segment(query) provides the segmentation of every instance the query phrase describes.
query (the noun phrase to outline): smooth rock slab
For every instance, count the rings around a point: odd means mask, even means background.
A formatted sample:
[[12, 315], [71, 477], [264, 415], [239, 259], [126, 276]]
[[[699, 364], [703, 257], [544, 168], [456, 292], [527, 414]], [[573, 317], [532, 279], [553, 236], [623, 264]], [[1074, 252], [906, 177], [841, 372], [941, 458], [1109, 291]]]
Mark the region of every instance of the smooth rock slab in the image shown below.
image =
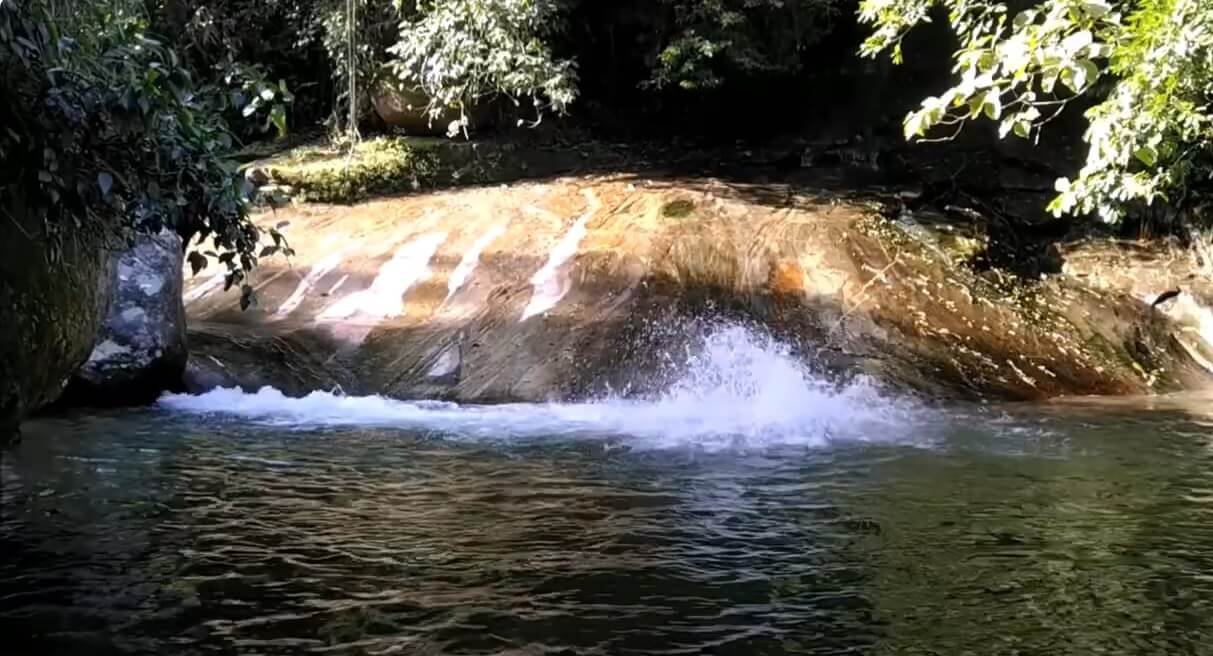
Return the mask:
[[151, 402], [163, 391], [180, 389], [188, 355], [186, 340], [184, 307], [182, 297], [183, 274], [182, 241], [176, 234], [164, 232], [156, 235], [138, 235], [133, 246], [119, 256], [115, 276], [110, 310], [89, 358], [69, 384], [64, 401], [72, 405], [136, 405]]
[[[294, 255], [289, 262], [264, 260], [254, 282], [258, 304], [242, 312], [237, 296], [204, 279], [189, 282], [192, 356], [197, 360], [192, 388], [273, 386], [290, 395], [339, 388], [349, 394], [480, 403], [598, 398], [610, 394], [648, 396], [665, 393], [678, 378], [678, 359], [721, 325], [744, 324], [773, 335], [813, 371], [838, 381], [862, 374], [894, 390], [935, 398], [1034, 400], [1067, 395], [1152, 393], [1206, 387], [1213, 378], [1183, 343], [1183, 326], [1134, 294], [1062, 273], [1029, 280], [967, 266], [973, 247], [960, 247], [929, 217], [884, 215], [878, 196], [846, 198], [816, 188], [669, 177], [649, 181], [631, 176], [587, 176], [383, 199], [349, 206], [298, 205], [260, 217], [267, 226], [289, 220]], [[972, 242], [981, 249], [989, 238], [974, 226]], [[691, 209], [675, 217], [666, 210], [676, 203]]]

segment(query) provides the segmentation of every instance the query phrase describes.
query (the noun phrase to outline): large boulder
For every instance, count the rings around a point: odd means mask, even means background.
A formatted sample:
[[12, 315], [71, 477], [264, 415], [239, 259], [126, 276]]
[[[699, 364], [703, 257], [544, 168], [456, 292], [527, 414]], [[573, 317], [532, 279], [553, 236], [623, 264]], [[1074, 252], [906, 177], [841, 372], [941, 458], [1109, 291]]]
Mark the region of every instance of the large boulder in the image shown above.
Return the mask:
[[377, 114], [387, 127], [413, 135], [441, 136], [447, 134], [450, 123], [460, 119], [459, 112], [449, 108], [445, 109], [437, 116], [431, 116], [426, 112], [430, 99], [422, 92], [402, 89], [395, 85], [381, 82], [373, 90], [371, 96], [372, 102]]
[[0, 207], [0, 291], [0, 399], [0, 444], [15, 438], [21, 419], [58, 399], [72, 374], [87, 360], [106, 312], [113, 280], [114, 259], [109, 247], [112, 236], [98, 226], [78, 230], [62, 239], [57, 251], [51, 248], [39, 220], [24, 212], [19, 203], [9, 207]]
[[388, 128], [416, 136], [448, 136], [451, 123], [467, 119], [467, 131], [472, 132], [489, 124], [491, 111], [487, 105], [469, 108], [463, 114], [455, 107], [443, 107], [435, 117], [428, 113], [430, 98], [420, 89], [405, 89], [389, 81], [382, 81], [374, 86], [371, 92], [371, 100], [376, 113]]
[[758, 325], [790, 345], [812, 368], [842, 376], [862, 372], [892, 387], [935, 397], [1035, 399], [1074, 394], [1129, 394], [1180, 389], [1208, 382], [1208, 374], [1176, 338], [1180, 326], [1137, 296], [1061, 274], [1033, 281], [973, 269], [967, 262], [984, 241], [930, 217], [886, 216], [872, 196], [844, 198], [823, 191], [700, 180], [587, 177], [387, 199], [350, 206], [303, 205], [265, 216], [265, 222], [285, 223], [296, 255], [289, 266], [267, 260], [258, 275], [256, 307], [243, 313], [218, 276], [192, 280], [185, 293], [193, 330], [202, 338], [192, 354], [211, 384], [272, 385], [294, 392], [338, 387], [350, 393], [479, 402], [585, 397], [610, 391], [640, 393], [658, 390], [669, 381], [665, 364], [702, 330], [707, 315]]
[[187, 360], [185, 312], [182, 297], [183, 272], [182, 239], [174, 233], [165, 231], [158, 234], [140, 234], [118, 260], [114, 275], [113, 298], [109, 311], [90, 356], [73, 378], [65, 394], [65, 403], [81, 405], [136, 405], [151, 402], [163, 391], [179, 389]]

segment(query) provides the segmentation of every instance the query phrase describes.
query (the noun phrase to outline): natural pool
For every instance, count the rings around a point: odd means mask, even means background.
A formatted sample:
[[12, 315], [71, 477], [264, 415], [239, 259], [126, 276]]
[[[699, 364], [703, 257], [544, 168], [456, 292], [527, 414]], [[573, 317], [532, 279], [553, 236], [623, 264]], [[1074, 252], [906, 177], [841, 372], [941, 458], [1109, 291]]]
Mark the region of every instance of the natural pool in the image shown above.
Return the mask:
[[802, 374], [784, 355], [733, 335], [712, 347], [693, 379], [657, 401], [473, 407], [326, 396], [293, 401], [270, 391], [167, 398], [151, 409], [39, 419], [26, 425], [24, 443], [5, 452], [0, 467], [0, 631], [9, 654], [982, 654], [1213, 654], [1213, 402], [1204, 397], [1014, 406], [931, 407], [883, 398], [862, 386], [835, 393]]

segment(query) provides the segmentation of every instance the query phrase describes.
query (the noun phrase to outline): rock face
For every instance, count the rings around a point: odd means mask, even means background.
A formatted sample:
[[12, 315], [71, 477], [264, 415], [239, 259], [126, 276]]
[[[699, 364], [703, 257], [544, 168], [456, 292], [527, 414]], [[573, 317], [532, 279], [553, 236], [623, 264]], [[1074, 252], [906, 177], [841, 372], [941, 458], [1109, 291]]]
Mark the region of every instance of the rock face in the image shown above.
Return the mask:
[[[447, 134], [449, 124], [460, 119], [459, 111], [445, 108], [437, 117], [431, 118], [425, 111], [430, 99], [425, 94], [418, 91], [401, 90], [386, 84], [379, 84], [372, 93], [372, 103], [380, 119], [390, 128], [401, 130], [410, 135], [420, 135], [439, 136]], [[480, 116], [475, 115], [467, 117], [473, 124], [478, 123]]]
[[928, 221], [883, 218], [870, 201], [774, 185], [748, 185], [698, 180], [595, 177], [448, 192], [345, 206], [302, 205], [264, 217], [284, 228], [298, 256], [290, 263], [265, 261], [256, 281], [259, 306], [242, 313], [218, 276], [189, 281], [185, 295], [192, 326], [194, 386], [272, 384], [295, 394], [315, 389], [476, 402], [570, 398], [612, 391], [639, 393], [658, 390], [669, 381], [665, 362], [714, 319], [755, 323], [792, 346], [811, 368], [840, 375], [866, 374], [898, 389], [950, 397], [1032, 399], [1071, 394], [1132, 394], [1207, 384], [1208, 374], [1176, 338], [1176, 323], [1123, 289], [1092, 286], [1066, 274], [1031, 283], [973, 270], [965, 261], [971, 254]]
[[1063, 250], [1063, 272], [1090, 287], [1129, 295], [1152, 307], [1154, 312], [1166, 317], [1178, 327], [1173, 338], [1192, 358], [1208, 371], [1213, 372], [1213, 250], [1199, 241], [1187, 247], [1164, 239], [1152, 242], [1106, 240], [1094, 241], [1089, 240], [1066, 246]]
[[27, 415], [59, 398], [70, 376], [88, 357], [107, 309], [112, 283], [114, 262], [103, 235], [81, 230], [64, 242], [57, 261], [52, 262], [40, 222], [24, 215], [18, 207], [0, 208], [0, 213], [13, 219], [0, 221], [0, 344], [0, 444], [14, 438], [20, 421]]
[[182, 241], [176, 234], [167, 231], [162, 234], [137, 236], [133, 245], [119, 256], [114, 277], [113, 298], [109, 311], [90, 356], [73, 378], [65, 394], [65, 402], [72, 404], [101, 405], [135, 405], [153, 401], [162, 391], [180, 388], [187, 357], [184, 307], [181, 294], [183, 279]]

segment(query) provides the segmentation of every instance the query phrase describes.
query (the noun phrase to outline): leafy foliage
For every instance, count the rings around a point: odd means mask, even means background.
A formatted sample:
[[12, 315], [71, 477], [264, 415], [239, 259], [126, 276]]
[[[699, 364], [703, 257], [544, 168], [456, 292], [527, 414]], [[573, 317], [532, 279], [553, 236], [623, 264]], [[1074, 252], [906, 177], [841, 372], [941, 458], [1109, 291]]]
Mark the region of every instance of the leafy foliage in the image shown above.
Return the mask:
[[1086, 110], [1088, 155], [1076, 177], [1057, 180], [1058, 195], [1049, 208], [1055, 213], [1093, 213], [1107, 221], [1117, 221], [1131, 202], [1181, 201], [1193, 183], [1213, 170], [1201, 161], [1213, 143], [1213, 5], [1203, 0], [1045, 0], [1015, 13], [1007, 4], [988, 0], [863, 0], [860, 18], [876, 28], [862, 50], [870, 56], [888, 50], [899, 62], [903, 36], [941, 6], [962, 43], [954, 58], [958, 83], [941, 95], [929, 97], [905, 119], [906, 137], [923, 137], [939, 126], [954, 126], [957, 131], [969, 120], [983, 117], [999, 122], [1001, 135], [1038, 140], [1042, 128], [1073, 102], [1085, 96], [1095, 104]]
[[428, 110], [431, 117], [439, 117], [447, 107], [459, 109], [461, 118], [448, 127], [450, 134], [466, 133], [468, 110], [489, 98], [504, 95], [517, 104], [524, 98], [530, 99], [539, 118], [546, 109], [562, 113], [576, 96], [576, 69], [573, 60], [555, 58], [543, 38], [559, 27], [560, 5], [552, 0], [425, 0], [416, 4], [417, 14], [402, 21], [398, 42], [388, 50], [395, 57], [390, 65], [402, 84], [422, 90], [430, 100]]
[[837, 15], [839, 0], [658, 0], [655, 15], [666, 17], [660, 33], [666, 36], [654, 58], [655, 64], [648, 84], [660, 88], [671, 84], [687, 90], [719, 87], [730, 73], [747, 75], [764, 74], [783, 74], [798, 71], [802, 65], [802, 51], [828, 32], [831, 20]]
[[[246, 303], [252, 295], [245, 276], [256, 264], [261, 231], [248, 219], [244, 181], [226, 157], [234, 143], [213, 99], [201, 95], [174, 50], [149, 37], [143, 10], [135, 1], [85, 2], [68, 7], [46, 0], [6, 0], [0, 4], [0, 74], [7, 92], [0, 99], [0, 161], [0, 206], [40, 216], [52, 245], [72, 236], [74, 230], [104, 230], [119, 234], [131, 229], [154, 231], [169, 228], [187, 237], [210, 238], [214, 246], [213, 257], [228, 268], [227, 286], [241, 285]], [[205, 266], [206, 258], [190, 257], [196, 271]]]
[[[283, 0], [144, 0], [151, 8], [151, 30], [163, 36], [179, 52], [184, 66], [191, 71], [198, 86], [206, 88], [208, 95], [225, 102], [221, 108], [230, 126], [243, 138], [255, 138], [272, 129], [281, 137], [288, 123], [311, 123], [326, 113], [331, 105], [330, 70], [322, 45], [321, 10], [326, 3]], [[303, 96], [296, 102], [296, 90]]]
[[336, 89], [330, 126], [333, 132], [349, 134], [357, 132], [357, 123], [339, 129], [342, 117], [338, 110], [342, 107], [349, 108], [353, 104], [351, 114], [358, 118], [370, 110], [369, 94], [359, 92], [374, 87], [385, 75], [382, 67], [391, 58], [387, 51], [394, 40], [402, 5], [398, 0], [325, 0], [317, 4], [322, 8], [319, 21], [321, 40], [333, 68], [333, 79]]
[[[144, 0], [155, 7], [156, 23], [182, 50], [184, 60], [203, 85], [227, 86], [246, 69], [271, 81], [267, 88], [289, 88], [297, 100], [280, 105], [296, 124], [314, 122], [327, 115], [333, 128], [344, 122], [352, 101], [356, 118], [368, 115], [370, 90], [383, 82], [394, 82], [412, 96], [424, 95], [431, 120], [460, 115], [451, 130], [467, 132], [469, 112], [503, 98], [516, 107], [518, 117], [535, 124], [548, 112], [563, 113], [579, 95], [579, 64], [592, 60], [601, 67], [603, 57], [619, 60], [607, 66], [628, 76], [625, 86], [639, 92], [624, 99], [614, 94], [608, 101], [659, 106], [664, 93], [715, 91], [746, 78], [792, 76], [804, 70], [809, 48], [832, 30], [843, 0], [623, 0], [615, 4], [582, 0]], [[599, 48], [618, 34], [629, 40], [608, 54]], [[275, 99], [257, 110], [276, 118], [279, 105]], [[227, 112], [228, 121], [239, 127], [240, 111]]]

